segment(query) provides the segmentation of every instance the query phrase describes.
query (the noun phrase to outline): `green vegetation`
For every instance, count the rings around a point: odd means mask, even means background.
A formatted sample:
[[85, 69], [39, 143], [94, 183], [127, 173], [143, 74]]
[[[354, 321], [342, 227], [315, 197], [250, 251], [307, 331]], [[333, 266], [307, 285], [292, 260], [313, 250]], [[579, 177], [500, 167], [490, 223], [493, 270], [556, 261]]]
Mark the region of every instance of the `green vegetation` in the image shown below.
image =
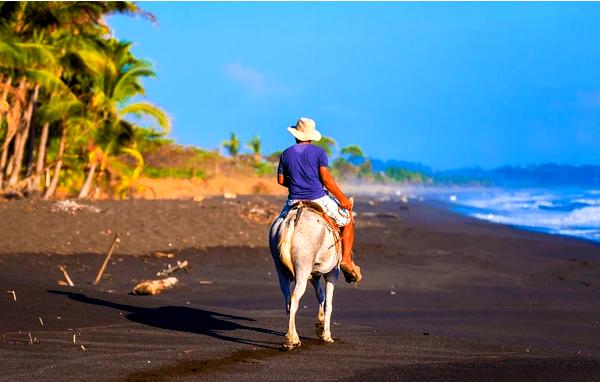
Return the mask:
[[333, 139], [329, 137], [323, 136], [322, 136], [320, 140], [316, 142], [313, 142], [313, 144], [319, 147], [321, 147], [330, 157], [333, 153], [333, 151], [337, 145], [337, 142]]
[[354, 163], [354, 162], [363, 160], [365, 157], [365, 155], [360, 147], [356, 145], [352, 145], [342, 148], [341, 153], [342, 156], [346, 158], [346, 160], [347, 160]]
[[274, 176], [276, 173], [276, 166], [271, 163], [267, 162], [257, 162], [255, 166], [255, 173], [260, 176], [266, 176], [270, 175]]
[[171, 178], [190, 179], [194, 178], [205, 179], [207, 174], [202, 170], [196, 170], [192, 168], [159, 168], [147, 166], [143, 170], [142, 175], [151, 178]]
[[254, 136], [248, 143], [247, 145], [251, 150], [254, 156], [259, 159], [261, 156], [261, 141], [259, 136]]
[[[165, 112], [145, 99], [143, 80], [155, 76], [152, 65], [131, 52], [131, 42], [116, 40], [103, 20], [110, 14], [136, 15], [152, 21], [154, 17], [129, 1], [103, 2], [0, 2], [0, 194], [42, 195], [51, 198], [59, 188], [65, 194], [87, 197], [99, 191], [118, 197], [126, 197], [135, 191], [138, 177], [162, 178], [207, 179], [216, 174], [256, 174], [260, 176], [274, 176], [280, 151], [265, 158], [261, 157], [262, 141], [257, 135], [244, 144], [251, 154], [241, 154], [243, 144], [234, 132], [222, 145], [230, 157], [226, 159], [217, 152], [178, 145], [166, 137], [170, 129], [170, 121]], [[332, 162], [333, 172], [342, 179], [356, 178], [369, 181], [425, 181], [424, 175], [401, 169], [390, 169], [384, 174], [374, 172], [371, 163], [359, 146], [351, 145], [341, 149], [339, 157]], [[316, 143], [335, 159], [336, 141], [328, 136]]]
[[232, 132], [229, 140], [223, 141], [222, 145], [226, 150], [231, 157], [236, 157], [239, 153], [241, 142], [235, 133]]
[[[155, 76], [151, 63], [133, 56], [130, 42], [116, 40], [104, 22], [104, 16], [117, 13], [141, 16], [152, 21], [154, 17], [131, 2], [22, 2], [0, 2], [0, 138], [0, 191], [12, 193], [43, 194], [46, 198], [52, 197], [59, 185], [86, 198], [98, 187], [122, 196], [143, 172], [144, 161], [139, 148], [168, 132], [171, 122], [161, 109], [149, 102], [139, 101], [144, 95], [142, 79]], [[123, 167], [118, 157], [128, 157], [132, 165]]]
[[427, 180], [427, 178], [424, 174], [406, 169], [402, 168], [392, 167], [388, 167], [384, 172], [386, 176], [390, 179], [394, 181], [401, 182], [423, 182]]

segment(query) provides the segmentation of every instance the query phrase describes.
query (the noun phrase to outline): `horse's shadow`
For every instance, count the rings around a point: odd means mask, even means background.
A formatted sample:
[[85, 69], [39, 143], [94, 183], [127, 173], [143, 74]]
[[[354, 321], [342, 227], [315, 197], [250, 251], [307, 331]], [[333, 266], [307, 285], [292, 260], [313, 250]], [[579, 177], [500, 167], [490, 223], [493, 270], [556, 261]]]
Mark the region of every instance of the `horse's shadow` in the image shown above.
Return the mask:
[[118, 303], [91, 297], [78, 293], [53, 290], [48, 290], [49, 293], [64, 295], [75, 301], [90, 304], [109, 307], [127, 312], [124, 316], [131, 321], [158, 328], [204, 335], [222, 340], [268, 348], [279, 348], [275, 343], [232, 336], [226, 336], [221, 333], [242, 330], [278, 336], [286, 335], [280, 332], [262, 328], [244, 325], [235, 321], [255, 322], [254, 319], [195, 308], [178, 306], [142, 307]]

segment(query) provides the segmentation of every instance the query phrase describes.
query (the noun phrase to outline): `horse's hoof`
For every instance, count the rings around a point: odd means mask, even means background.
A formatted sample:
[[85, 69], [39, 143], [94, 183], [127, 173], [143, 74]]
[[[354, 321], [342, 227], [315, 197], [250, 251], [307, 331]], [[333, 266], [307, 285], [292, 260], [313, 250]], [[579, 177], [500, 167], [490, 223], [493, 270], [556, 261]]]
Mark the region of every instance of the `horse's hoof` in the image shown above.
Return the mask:
[[321, 340], [326, 343], [334, 343], [334, 341], [331, 337], [325, 338], [321, 337]]
[[281, 350], [284, 351], [290, 351], [301, 346], [301, 342], [300, 341], [296, 343], [286, 343], [282, 346]]
[[322, 337], [322, 336], [324, 332], [324, 323], [320, 322], [316, 322], [316, 332], [318, 337]]

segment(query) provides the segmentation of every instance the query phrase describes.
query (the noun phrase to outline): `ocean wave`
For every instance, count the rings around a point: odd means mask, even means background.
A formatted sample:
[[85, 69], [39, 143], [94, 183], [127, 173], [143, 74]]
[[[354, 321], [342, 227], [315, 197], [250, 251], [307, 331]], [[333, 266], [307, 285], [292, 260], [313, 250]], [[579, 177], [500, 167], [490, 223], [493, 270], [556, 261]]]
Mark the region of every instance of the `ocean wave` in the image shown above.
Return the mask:
[[473, 213], [472, 216], [481, 219], [503, 224], [522, 226], [536, 228], [551, 228], [588, 227], [600, 227], [600, 207], [585, 207], [562, 214], [524, 213], [513, 215], [506, 215], [490, 213]]
[[600, 190], [578, 189], [506, 189], [498, 188], [480, 189], [447, 190], [431, 195], [435, 198], [447, 201], [450, 194], [454, 196], [452, 209], [460, 213], [491, 222], [551, 233], [585, 238], [600, 242]]
[[572, 201], [575, 203], [586, 204], [591, 206], [600, 205], [600, 199], [581, 198], [577, 198]]
[[539, 209], [540, 207], [551, 208], [555, 206], [554, 202], [552, 200], [556, 198], [551, 194], [541, 195], [535, 195], [524, 193], [525, 194], [499, 195], [489, 198], [481, 198], [460, 200], [460, 204], [471, 207], [489, 210], [503, 210], [507, 211], [528, 209], [530, 210]]
[[600, 230], [596, 229], [560, 229], [555, 232], [552, 233], [556, 233], [561, 235], [572, 236], [577, 236], [597, 239], [595, 238], [600, 238]]

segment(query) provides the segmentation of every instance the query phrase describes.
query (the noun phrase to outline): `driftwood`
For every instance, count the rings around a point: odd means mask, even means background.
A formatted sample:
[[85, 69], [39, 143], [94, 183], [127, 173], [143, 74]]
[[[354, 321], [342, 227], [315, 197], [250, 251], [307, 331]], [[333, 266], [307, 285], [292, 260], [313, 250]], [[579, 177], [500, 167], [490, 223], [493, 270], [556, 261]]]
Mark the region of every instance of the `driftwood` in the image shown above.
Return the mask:
[[116, 234], [111, 245], [107, 254], [99, 270], [95, 280], [92, 285], [97, 285], [100, 281], [103, 274], [110, 258], [117, 245], [120, 241], [119, 236], [120, 235]]
[[9, 290], [11, 291], [7, 291], [7, 293], [11, 293], [13, 296], [13, 298], [15, 302], [17, 301], [16, 292], [13, 290]]
[[154, 295], [162, 293], [165, 290], [172, 288], [178, 281], [178, 279], [174, 277], [169, 277], [165, 279], [153, 280], [146, 280], [136, 285], [133, 289], [132, 293], [138, 295]]
[[173, 267], [169, 264], [167, 268], [157, 273], [158, 278], [159, 277], [163, 277], [168, 276], [181, 269], [184, 269], [186, 272], [188, 269], [188, 262], [189, 261], [185, 260], [183, 262], [177, 261], [177, 266]]
[[171, 259], [175, 257], [176, 256], [172, 253], [170, 253], [160, 252], [158, 251], [154, 253], [154, 256], [160, 258], [167, 258]]
[[74, 284], [66, 270], [63, 266], [60, 266], [59, 268], [61, 272], [62, 272], [65, 279], [68, 285], [72, 287], [74, 286]]

